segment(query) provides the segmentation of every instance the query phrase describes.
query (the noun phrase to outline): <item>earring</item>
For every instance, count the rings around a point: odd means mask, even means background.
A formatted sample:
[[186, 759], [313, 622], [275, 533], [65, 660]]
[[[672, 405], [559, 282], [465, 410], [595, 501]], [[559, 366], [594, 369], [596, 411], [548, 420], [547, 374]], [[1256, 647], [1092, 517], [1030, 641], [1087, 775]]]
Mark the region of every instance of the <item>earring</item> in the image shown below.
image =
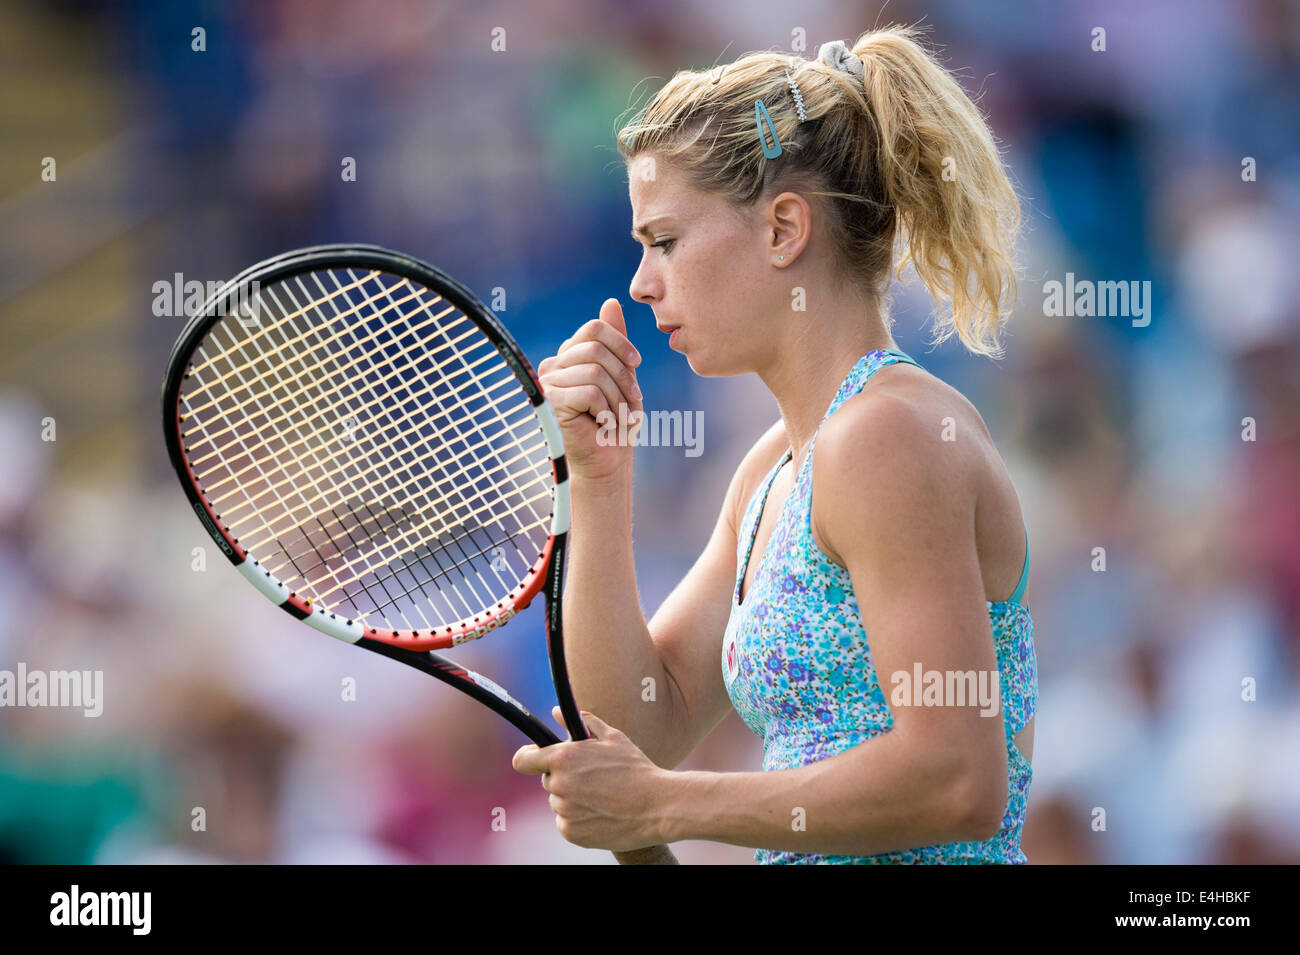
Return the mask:
[[779, 258], [780, 261], [784, 261], [785, 256], [783, 255], [782, 254]]

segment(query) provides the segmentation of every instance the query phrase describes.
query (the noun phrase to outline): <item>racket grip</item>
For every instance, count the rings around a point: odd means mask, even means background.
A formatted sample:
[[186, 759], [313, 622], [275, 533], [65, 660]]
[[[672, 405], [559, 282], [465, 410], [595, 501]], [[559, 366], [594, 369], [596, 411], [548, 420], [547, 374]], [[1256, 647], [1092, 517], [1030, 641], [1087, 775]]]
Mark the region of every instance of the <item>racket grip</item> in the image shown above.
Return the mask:
[[659, 845], [635, 850], [614, 853], [616, 859], [620, 865], [676, 865], [680, 863], [667, 845]]

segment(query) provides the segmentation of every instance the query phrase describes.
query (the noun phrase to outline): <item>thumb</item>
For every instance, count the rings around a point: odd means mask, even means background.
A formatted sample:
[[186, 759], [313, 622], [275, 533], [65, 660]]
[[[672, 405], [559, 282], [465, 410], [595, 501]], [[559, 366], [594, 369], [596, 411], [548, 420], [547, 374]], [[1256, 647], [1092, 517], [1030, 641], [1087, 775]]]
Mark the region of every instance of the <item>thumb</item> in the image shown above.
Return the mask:
[[582, 709], [581, 716], [593, 739], [607, 739], [617, 735], [620, 731], [606, 723], [595, 715]]
[[599, 315], [600, 320], [610, 325], [626, 338], [627, 333], [625, 321], [620, 304], [617, 298], [612, 297], [605, 300], [601, 307]]
[[[560, 706], [556, 705], [552, 707], [552, 715], [554, 720], [573, 738], [575, 735], [572, 729], [566, 723]], [[583, 720], [584, 726], [584, 732], [577, 734], [582, 737], [597, 738], [590, 733], [587, 719], [591, 715], [581, 710], [579, 718]]]

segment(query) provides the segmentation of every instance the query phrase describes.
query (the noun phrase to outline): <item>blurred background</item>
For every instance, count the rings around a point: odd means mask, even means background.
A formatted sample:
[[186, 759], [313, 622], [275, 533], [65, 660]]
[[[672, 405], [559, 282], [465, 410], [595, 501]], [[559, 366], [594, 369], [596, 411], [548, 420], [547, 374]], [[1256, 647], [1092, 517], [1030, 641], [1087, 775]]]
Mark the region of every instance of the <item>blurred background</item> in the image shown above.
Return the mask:
[[[821, 2], [546, 0], [524, 4], [340, 0], [4, 0], [0, 23], [0, 669], [103, 670], [103, 715], [62, 708], [0, 708], [0, 860], [8, 862], [613, 862], [561, 840], [538, 782], [509, 768], [521, 737], [486, 710], [420, 675], [302, 629], [236, 578], [188, 511], [160, 442], [159, 390], [166, 356], [184, 318], [156, 314], [154, 282], [221, 281], [272, 253], [323, 242], [375, 242], [435, 262], [484, 297], [505, 289], [504, 321], [536, 364], [616, 295], [641, 354], [646, 408], [704, 412], [703, 454], [652, 446], [638, 450], [635, 537], [641, 603], [649, 616], [702, 550], [734, 467], [779, 412], [758, 379], [697, 379], [627, 293], [638, 259], [623, 169], [613, 145], [619, 116], [680, 68], [705, 69], [762, 48], [814, 56], [821, 43], [890, 22], [922, 22], [1004, 142], [1027, 212], [1020, 305], [1000, 364], [925, 344], [930, 306], [913, 286], [895, 295], [895, 339], [927, 368], [964, 392], [984, 415], [1022, 496], [1033, 554], [1027, 601], [1035, 619], [1040, 687], [1025, 849], [1031, 863], [1300, 863], [1300, 110], [1300, 7], [1280, 0]], [[542, 714], [551, 703], [538, 601], [518, 622], [460, 653]], [[1151, 322], [1045, 315], [1043, 283], [1076, 279], [1152, 282]], [[721, 771], [758, 769], [761, 743], [732, 714], [685, 765]], [[752, 849], [685, 842], [683, 862], [752, 862]], [[341, 700], [346, 677], [357, 680], [357, 701]], [[356, 182], [340, 176], [345, 156], [356, 160]]]

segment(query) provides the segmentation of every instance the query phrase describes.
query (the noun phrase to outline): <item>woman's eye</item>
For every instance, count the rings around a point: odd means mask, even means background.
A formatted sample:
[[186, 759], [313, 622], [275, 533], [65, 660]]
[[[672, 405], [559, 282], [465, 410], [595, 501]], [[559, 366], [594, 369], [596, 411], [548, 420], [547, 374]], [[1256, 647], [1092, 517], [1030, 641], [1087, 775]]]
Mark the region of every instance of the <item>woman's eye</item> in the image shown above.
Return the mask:
[[651, 245], [652, 248], [663, 248], [665, 256], [667, 255], [675, 243], [676, 239], [665, 239]]

